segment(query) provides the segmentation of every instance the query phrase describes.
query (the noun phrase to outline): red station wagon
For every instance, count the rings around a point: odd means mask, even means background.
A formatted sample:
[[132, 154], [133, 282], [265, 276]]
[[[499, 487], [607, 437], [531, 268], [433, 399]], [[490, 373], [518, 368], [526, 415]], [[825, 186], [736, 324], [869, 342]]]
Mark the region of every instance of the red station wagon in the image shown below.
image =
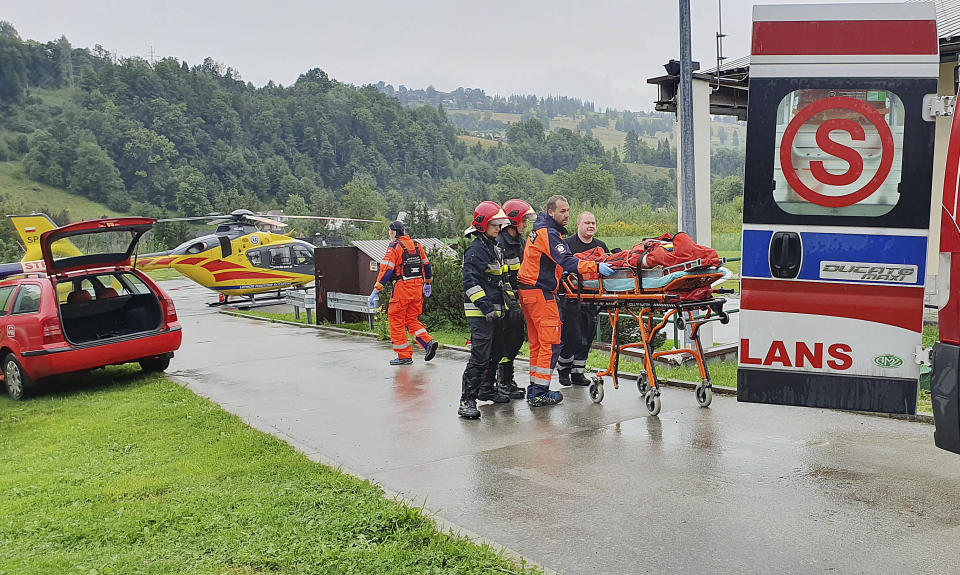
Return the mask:
[[91, 220], [64, 226], [44, 233], [39, 237], [46, 273], [26, 273], [0, 281], [0, 358], [6, 391], [15, 401], [23, 398], [35, 381], [46, 377], [137, 361], [145, 371], [164, 371], [181, 343], [181, 329], [173, 301], [151, 278], [131, 265], [131, 256], [140, 237], [152, 227], [154, 219], [137, 217]]

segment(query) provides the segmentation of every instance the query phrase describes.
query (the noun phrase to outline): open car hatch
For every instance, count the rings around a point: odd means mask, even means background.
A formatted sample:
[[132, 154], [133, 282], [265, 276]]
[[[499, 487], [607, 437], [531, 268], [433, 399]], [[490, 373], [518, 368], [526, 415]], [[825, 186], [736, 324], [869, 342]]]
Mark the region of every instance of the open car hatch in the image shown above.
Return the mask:
[[60, 275], [76, 270], [93, 268], [129, 266], [131, 257], [141, 236], [151, 229], [156, 220], [152, 218], [134, 217], [125, 218], [107, 218], [80, 222], [60, 227], [43, 233], [39, 239], [47, 273], [51, 275]]

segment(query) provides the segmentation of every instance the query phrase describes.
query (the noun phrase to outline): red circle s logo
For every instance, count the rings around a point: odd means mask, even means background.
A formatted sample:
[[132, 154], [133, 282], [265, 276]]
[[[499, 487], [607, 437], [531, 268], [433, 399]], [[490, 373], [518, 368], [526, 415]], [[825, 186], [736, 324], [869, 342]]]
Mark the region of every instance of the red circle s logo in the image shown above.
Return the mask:
[[[891, 170], [894, 158], [894, 142], [892, 132], [881, 114], [866, 102], [845, 96], [823, 98], [801, 109], [786, 127], [780, 146], [780, 162], [784, 176], [793, 190], [806, 200], [825, 207], [838, 208], [854, 205], [873, 194], [883, 183]], [[858, 190], [841, 196], [829, 196], [816, 192], [800, 180], [793, 162], [792, 151], [794, 140], [801, 126], [816, 114], [831, 109], [837, 109], [853, 111], [866, 118], [876, 129], [880, 139], [882, 151], [880, 164], [873, 178]], [[853, 140], [862, 141], [866, 138], [863, 126], [858, 122], [844, 117], [823, 121], [816, 131], [816, 144], [826, 153], [846, 161], [850, 167], [844, 174], [832, 174], [826, 171], [822, 161], [810, 161], [810, 174], [818, 181], [829, 186], [842, 186], [851, 184], [859, 179], [863, 172], [863, 159], [858, 151], [830, 139], [830, 132], [837, 130], [846, 131]]]

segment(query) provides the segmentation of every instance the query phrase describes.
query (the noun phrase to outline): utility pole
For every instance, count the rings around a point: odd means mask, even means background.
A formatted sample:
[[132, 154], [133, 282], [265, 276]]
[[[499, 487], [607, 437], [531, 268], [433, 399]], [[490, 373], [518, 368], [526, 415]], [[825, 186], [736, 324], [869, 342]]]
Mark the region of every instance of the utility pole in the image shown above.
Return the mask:
[[680, 160], [682, 190], [680, 200], [681, 217], [680, 230], [689, 234], [696, 243], [696, 227], [695, 169], [693, 130], [692, 78], [691, 32], [690, 0], [679, 0], [680, 28], [680, 64], [679, 99], [680, 132], [681, 138]]

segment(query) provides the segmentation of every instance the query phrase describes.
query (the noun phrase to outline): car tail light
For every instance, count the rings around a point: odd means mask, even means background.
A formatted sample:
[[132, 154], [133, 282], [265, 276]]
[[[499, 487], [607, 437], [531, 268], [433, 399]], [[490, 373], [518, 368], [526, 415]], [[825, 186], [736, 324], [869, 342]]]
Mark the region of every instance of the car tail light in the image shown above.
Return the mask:
[[165, 300], [166, 314], [166, 320], [168, 323], [172, 322], [176, 322], [178, 319], [176, 309], [173, 300]]
[[43, 344], [50, 344], [63, 342], [64, 340], [59, 318], [48, 318], [42, 322]]

